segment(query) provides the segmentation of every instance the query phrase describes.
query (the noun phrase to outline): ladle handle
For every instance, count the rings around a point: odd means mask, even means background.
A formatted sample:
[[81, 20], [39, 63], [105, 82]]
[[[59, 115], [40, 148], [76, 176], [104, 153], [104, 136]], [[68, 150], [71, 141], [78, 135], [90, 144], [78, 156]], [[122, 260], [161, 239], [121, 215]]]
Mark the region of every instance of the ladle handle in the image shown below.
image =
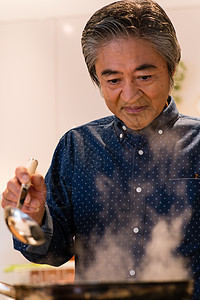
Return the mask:
[[[31, 181], [27, 182], [29, 183], [23, 184], [22, 183], [21, 189], [20, 196], [18, 201], [17, 208], [21, 209], [24, 203], [26, 196], [28, 192], [28, 190], [31, 184]], [[27, 167], [28, 173], [31, 175], [35, 173], [38, 163], [38, 162], [35, 158], [31, 158], [28, 162]]]
[[[29, 160], [26, 167], [28, 171], [29, 174], [31, 175], [35, 173], [38, 163], [38, 161], [34, 158], [33, 158], [29, 159]], [[29, 181], [29, 183], [22, 185], [25, 186], [30, 187], [31, 183], [31, 181]]]

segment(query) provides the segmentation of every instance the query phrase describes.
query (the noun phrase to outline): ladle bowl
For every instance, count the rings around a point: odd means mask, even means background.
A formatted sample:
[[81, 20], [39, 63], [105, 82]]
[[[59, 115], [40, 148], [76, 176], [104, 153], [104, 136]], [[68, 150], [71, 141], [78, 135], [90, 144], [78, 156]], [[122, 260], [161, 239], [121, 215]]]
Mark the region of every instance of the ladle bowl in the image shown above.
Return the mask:
[[20, 210], [20, 209], [7, 206], [5, 210], [5, 214], [4, 215], [6, 223], [8, 227], [11, 232], [17, 239], [26, 244], [33, 245], [40, 245], [44, 243], [45, 241], [45, 235], [38, 223], [32, 219], [29, 215]]

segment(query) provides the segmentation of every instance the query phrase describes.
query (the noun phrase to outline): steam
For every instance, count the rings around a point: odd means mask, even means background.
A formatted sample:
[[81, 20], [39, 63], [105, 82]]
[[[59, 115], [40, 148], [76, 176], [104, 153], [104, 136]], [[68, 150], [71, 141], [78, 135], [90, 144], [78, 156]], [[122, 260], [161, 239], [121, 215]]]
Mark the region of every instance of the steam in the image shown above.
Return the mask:
[[[142, 269], [140, 272], [139, 279], [137, 276], [137, 281], [168, 281], [185, 280], [189, 278], [189, 272], [186, 267], [184, 258], [176, 252], [178, 246], [180, 245], [182, 237], [182, 227], [184, 222], [190, 214], [187, 211], [187, 213], [175, 219], [173, 223], [169, 223], [169, 220], [164, 218], [160, 219], [153, 229], [151, 234], [151, 238], [145, 248], [145, 254], [141, 263]], [[113, 236], [110, 230], [107, 231], [101, 241], [99, 241], [99, 246], [96, 250], [96, 254], [93, 263], [87, 270], [85, 274], [85, 280], [104, 281], [123, 281], [127, 280], [127, 274], [130, 270], [130, 266], [132, 266], [134, 270], [135, 260], [130, 261], [131, 253], [123, 247], [123, 238], [120, 233]], [[132, 279], [135, 279], [133, 275]], [[124, 236], [124, 231], [122, 235]]]
[[109, 240], [109, 244], [105, 245], [104, 240], [103, 242], [104, 248], [99, 248], [96, 252], [95, 260], [92, 263], [92, 264], [85, 274], [85, 280], [104, 281], [122, 281], [127, 279], [127, 269], [123, 267], [125, 266], [128, 255], [122, 248], [120, 245], [117, 245], [115, 238], [110, 236]]
[[189, 275], [184, 264], [185, 260], [180, 256], [174, 255], [174, 252], [181, 240], [181, 231], [182, 221], [183, 217], [180, 217], [171, 224], [168, 224], [165, 220], [161, 220], [157, 223], [152, 232], [152, 238], [146, 248], [146, 254], [143, 262], [144, 268], [142, 273], [141, 280], [148, 280], [146, 281], [156, 280], [160, 281], [181, 280], [187, 279]]

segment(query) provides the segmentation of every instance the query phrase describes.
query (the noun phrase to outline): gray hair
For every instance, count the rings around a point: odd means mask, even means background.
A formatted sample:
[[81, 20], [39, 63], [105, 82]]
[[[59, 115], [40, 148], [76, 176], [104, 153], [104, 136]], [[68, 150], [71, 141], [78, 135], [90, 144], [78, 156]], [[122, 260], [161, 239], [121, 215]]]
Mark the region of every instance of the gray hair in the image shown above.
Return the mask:
[[123, 38], [136, 37], [151, 42], [157, 51], [166, 61], [170, 78], [171, 88], [173, 85], [173, 75], [181, 57], [181, 50], [176, 36], [176, 32], [172, 23], [164, 10], [155, 2], [151, 0], [137, 0], [133, 1], [125, 0], [112, 3], [102, 8], [93, 14], [87, 23], [83, 31], [81, 40], [83, 53], [89, 73], [93, 81], [100, 87], [100, 83], [96, 74], [95, 65], [99, 50], [111, 41], [118, 38]]

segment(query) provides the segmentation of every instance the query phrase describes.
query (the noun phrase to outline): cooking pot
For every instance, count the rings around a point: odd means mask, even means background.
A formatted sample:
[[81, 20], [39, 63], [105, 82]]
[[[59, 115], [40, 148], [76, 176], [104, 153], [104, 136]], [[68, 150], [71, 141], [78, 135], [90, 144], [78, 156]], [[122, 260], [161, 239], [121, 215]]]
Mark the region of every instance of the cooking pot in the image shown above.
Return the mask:
[[74, 299], [78, 300], [85, 299], [98, 299], [107, 300], [117, 299], [148, 300], [191, 300], [193, 289], [193, 281], [187, 280], [189, 281], [155, 282], [132, 282], [128, 281], [124, 282], [88, 282], [71, 284], [35, 285], [11, 285], [3, 283], [0, 283], [0, 294], [3, 294], [17, 300], [57, 300]]

